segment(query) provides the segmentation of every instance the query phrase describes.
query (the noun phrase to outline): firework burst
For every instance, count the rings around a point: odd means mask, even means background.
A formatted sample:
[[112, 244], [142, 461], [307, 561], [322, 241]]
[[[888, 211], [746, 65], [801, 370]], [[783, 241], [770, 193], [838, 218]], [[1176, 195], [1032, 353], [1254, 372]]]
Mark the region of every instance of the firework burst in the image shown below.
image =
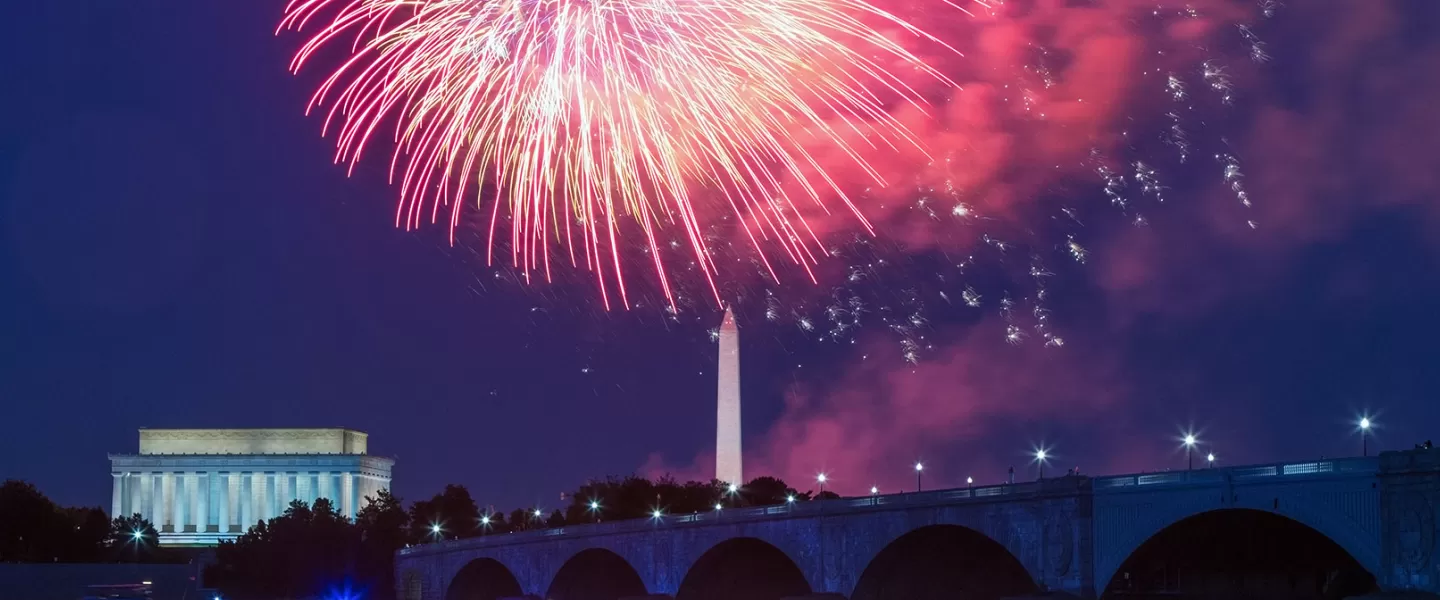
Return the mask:
[[[925, 102], [905, 81], [915, 74], [948, 84], [948, 80], [898, 40], [908, 39], [955, 51], [899, 17], [858, 0], [291, 0], [281, 30], [323, 22], [291, 61], [295, 72], [327, 47], [344, 44], [352, 53], [318, 88], [310, 107], [327, 106], [326, 133], [337, 130], [337, 160], [354, 166], [378, 132], [393, 130], [392, 178], [401, 190], [395, 223], [408, 229], [447, 217], [452, 237], [471, 195], [490, 222], [488, 260], [493, 262], [498, 228], [509, 228], [510, 264], [549, 279], [554, 258], [592, 272], [607, 306], [616, 291], [627, 306], [623, 248], [641, 245], [673, 307], [670, 278], [660, 252], [662, 229], [682, 229], [715, 298], [717, 265], [706, 236], [717, 220], [734, 218], [755, 248], [783, 255], [808, 273], [825, 251], [803, 215], [829, 211], [826, 200], [836, 199], [868, 229], [860, 210], [809, 149], [817, 141], [842, 152], [879, 186], [887, 183], [861, 159], [861, 147], [921, 143], [886, 111], [891, 104]], [[771, 278], [778, 278], [769, 259], [762, 259]]]

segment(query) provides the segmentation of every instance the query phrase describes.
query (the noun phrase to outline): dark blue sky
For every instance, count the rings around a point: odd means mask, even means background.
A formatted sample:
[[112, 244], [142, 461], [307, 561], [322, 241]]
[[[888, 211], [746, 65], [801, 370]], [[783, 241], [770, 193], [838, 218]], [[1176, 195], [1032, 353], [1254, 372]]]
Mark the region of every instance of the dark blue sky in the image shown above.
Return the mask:
[[[382, 160], [349, 179], [330, 163], [332, 144], [302, 112], [314, 80], [284, 70], [298, 36], [272, 36], [281, 2], [74, 1], [21, 2], [6, 10], [12, 29], [0, 43], [0, 303], [0, 402], [8, 432], [0, 438], [0, 477], [29, 479], [62, 503], [103, 505], [110, 496], [106, 452], [134, 452], [137, 427], [353, 427], [371, 433], [371, 451], [396, 457], [396, 489], [407, 499], [432, 494], [447, 482], [465, 483], [486, 504], [552, 503], [585, 478], [668, 464], [683, 469], [713, 441], [713, 311], [702, 306], [669, 320], [652, 307], [606, 315], [583, 284], [527, 288], [502, 281], [465, 247], [451, 249], [440, 227], [409, 233], [391, 227], [395, 189], [385, 185]], [[1287, 9], [1265, 30], [1272, 61], [1254, 67], [1225, 133], [1243, 157], [1262, 226], [1254, 232], [1201, 207], [1223, 201], [1214, 162], [1179, 182], [1181, 202], [1151, 210], [1143, 233], [1119, 225], [1089, 234], [1090, 261], [1059, 273], [1051, 319], [1066, 346], [1006, 345], [999, 316], [975, 316], [930, 297], [919, 365], [903, 363], [893, 329], [880, 324], [829, 342], [790, 324], [768, 322], [754, 288], [742, 316], [746, 446], [790, 477], [836, 467], [839, 482], [905, 484], [910, 458], [925, 457], [942, 484], [971, 473], [994, 479], [1041, 439], [1087, 470], [1174, 467], [1181, 461], [1162, 452], [1179, 428], [1193, 422], [1227, 461], [1256, 462], [1357, 452], [1349, 420], [1368, 406], [1385, 426], [1372, 447], [1400, 447], [1438, 436], [1440, 376], [1432, 341], [1440, 337], [1435, 215], [1437, 122], [1425, 106], [1440, 106], [1440, 86], [1420, 80], [1440, 64], [1435, 35], [1411, 24], [1435, 15], [1420, 2], [1373, 2], [1384, 18], [1299, 6]], [[907, 274], [924, 279], [927, 267], [919, 258]]]

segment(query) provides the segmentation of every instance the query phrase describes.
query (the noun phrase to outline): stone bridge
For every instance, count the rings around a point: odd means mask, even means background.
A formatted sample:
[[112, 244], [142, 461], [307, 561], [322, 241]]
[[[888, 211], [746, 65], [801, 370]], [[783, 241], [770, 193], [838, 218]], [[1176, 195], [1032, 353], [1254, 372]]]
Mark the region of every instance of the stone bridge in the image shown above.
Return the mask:
[[[1068, 476], [1032, 482], [737, 509], [471, 538], [406, 548], [397, 555], [397, 596], [404, 600], [488, 600], [525, 596], [555, 600], [609, 600], [664, 595], [680, 600], [723, 598], [765, 600], [835, 594], [854, 600], [923, 600], [942, 597], [995, 598], [1049, 592], [1092, 598], [1133, 591], [1172, 592], [1219, 585], [1277, 585], [1317, 592], [1345, 571], [1385, 590], [1440, 591], [1440, 562], [1436, 558], [1436, 522], [1440, 517], [1440, 450], [1416, 450], [1359, 458], [1102, 477]], [[1264, 581], [1263, 569], [1283, 574]]]

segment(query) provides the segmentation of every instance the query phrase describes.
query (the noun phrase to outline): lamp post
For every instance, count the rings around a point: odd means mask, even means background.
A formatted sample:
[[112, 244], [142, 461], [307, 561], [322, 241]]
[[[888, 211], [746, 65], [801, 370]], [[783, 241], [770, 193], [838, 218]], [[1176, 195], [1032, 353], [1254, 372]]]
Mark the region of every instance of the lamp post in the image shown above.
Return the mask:
[[1216, 458], [1215, 453], [1211, 452], [1206, 455], [1207, 467], [1213, 468]]
[[828, 479], [826, 474], [822, 472], [818, 474], [816, 479], [819, 487], [819, 494], [822, 498], [825, 491], [825, 485]]
[[878, 487], [873, 485], [870, 489], [870, 494], [871, 492], [872, 496], [877, 495], [878, 495]]
[[1183, 444], [1185, 448], [1187, 459], [1187, 470], [1193, 469], [1193, 450], [1198, 441], [1194, 434], [1187, 433], [1183, 438]]
[[598, 501], [592, 500], [589, 504], [589, 510], [592, 514], [592, 520], [597, 523], [599, 522], [599, 516], [600, 504]]
[[1362, 442], [1362, 457], [1368, 456], [1368, 433], [1372, 426], [1372, 423], [1368, 417], [1362, 417], [1359, 422], [1359, 429]]
[[966, 482], [968, 487], [973, 487], [973, 481], [974, 483], [973, 477], [968, 477], [967, 475]]
[[1039, 479], [1043, 481], [1043, 468], [1047, 459], [1047, 453], [1044, 448], [1040, 448], [1035, 451], [1035, 459], [1038, 465], [1038, 471]]
[[916, 473], [917, 481], [917, 493], [923, 491], [922, 480], [923, 469], [924, 467], [923, 463], [916, 461], [914, 468]]

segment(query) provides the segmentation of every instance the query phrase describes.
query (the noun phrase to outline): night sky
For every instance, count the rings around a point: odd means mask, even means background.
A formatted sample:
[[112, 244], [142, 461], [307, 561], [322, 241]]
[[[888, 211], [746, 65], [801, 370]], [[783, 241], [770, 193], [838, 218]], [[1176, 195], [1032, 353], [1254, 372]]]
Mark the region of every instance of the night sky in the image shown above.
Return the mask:
[[[1247, 30], [1264, 39], [1268, 61], [1251, 60], [1234, 24], [1223, 25], [1203, 54], [1231, 65], [1234, 103], [1221, 108], [1193, 64], [1189, 93], [1209, 106], [1185, 118], [1196, 155], [1182, 165], [1160, 140], [1166, 130], [1164, 80], [1103, 52], [1146, 54], [1120, 41], [1056, 64], [1052, 75], [1077, 96], [1092, 85], [1113, 91], [1098, 113], [1071, 117], [1064, 127], [975, 151], [993, 159], [975, 202], [1000, 231], [1026, 231], [1042, 242], [1002, 257], [974, 224], [952, 238], [903, 225], [923, 208], [912, 192], [896, 191], [876, 210], [877, 239], [818, 271], [821, 281], [770, 288], [753, 276], [723, 287], [740, 312], [747, 472], [803, 480], [824, 469], [841, 491], [913, 489], [913, 460], [926, 461], [926, 487], [999, 480], [1041, 442], [1059, 459], [1050, 469], [1105, 473], [1184, 467], [1177, 436], [1191, 425], [1225, 464], [1358, 454], [1354, 421], [1368, 410], [1380, 425], [1370, 448], [1403, 448], [1440, 435], [1440, 375], [1433, 343], [1440, 335], [1436, 194], [1440, 192], [1440, 43], [1437, 4], [1427, 0], [1290, 2]], [[693, 276], [677, 316], [653, 293], [606, 313], [583, 275], [521, 286], [508, 268], [485, 266], [471, 231], [452, 248], [442, 225], [407, 233], [392, 226], [397, 190], [386, 183], [384, 149], [347, 178], [316, 118], [303, 115], [318, 72], [286, 72], [300, 34], [274, 35], [282, 1], [51, 0], [10, 3], [0, 50], [0, 400], [7, 432], [0, 439], [0, 478], [25, 478], [62, 503], [109, 506], [108, 453], [135, 452], [137, 427], [349, 427], [369, 432], [371, 452], [396, 457], [395, 488], [406, 500], [431, 495], [450, 482], [466, 484], [483, 505], [551, 505], [588, 477], [633, 473], [700, 474], [714, 435], [715, 309]], [[1091, 144], [1146, 157], [1166, 178], [1166, 202], [1147, 199], [1144, 227], [1110, 206], [1093, 168], [1081, 165]], [[1057, 348], [1035, 329], [1023, 275], [1038, 254], [1049, 268], [1048, 328], [1066, 342]], [[823, 317], [841, 287], [874, 310], [834, 336], [801, 320]], [[1074, 228], [1051, 227], [1063, 207], [1080, 207], [1087, 261], [1070, 261], [1065, 242]], [[1240, 160], [1253, 209], [1241, 210], [1214, 148], [1219, 144]], [[1028, 339], [1010, 345], [997, 301], [1010, 290]], [[866, 281], [847, 283], [848, 259], [897, 265]], [[977, 310], [957, 301], [970, 285], [986, 300]], [[1191, 4], [1240, 6], [1257, 13], [1256, 3], [1215, 0]], [[981, 65], [987, 58], [985, 39], [965, 59]], [[1146, 23], [1113, 18], [1115, 28], [1145, 30]], [[976, 257], [962, 274], [955, 256]]]

